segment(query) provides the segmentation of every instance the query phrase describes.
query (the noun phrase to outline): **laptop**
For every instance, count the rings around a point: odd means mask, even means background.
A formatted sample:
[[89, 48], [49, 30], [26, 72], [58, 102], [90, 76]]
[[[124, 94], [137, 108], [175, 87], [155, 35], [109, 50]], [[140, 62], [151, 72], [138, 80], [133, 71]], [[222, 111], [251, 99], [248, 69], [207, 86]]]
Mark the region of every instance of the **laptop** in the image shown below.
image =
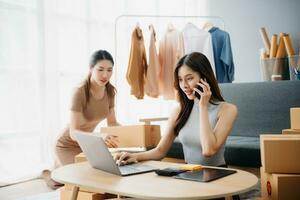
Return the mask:
[[121, 176], [125, 176], [144, 173], [155, 171], [155, 170], [159, 168], [140, 163], [128, 164], [129, 165], [118, 166], [113, 158], [106, 145], [102, 138], [91, 133], [86, 133], [77, 131], [74, 134], [77, 141], [82, 150], [86, 156], [88, 161], [92, 167], [110, 173]]

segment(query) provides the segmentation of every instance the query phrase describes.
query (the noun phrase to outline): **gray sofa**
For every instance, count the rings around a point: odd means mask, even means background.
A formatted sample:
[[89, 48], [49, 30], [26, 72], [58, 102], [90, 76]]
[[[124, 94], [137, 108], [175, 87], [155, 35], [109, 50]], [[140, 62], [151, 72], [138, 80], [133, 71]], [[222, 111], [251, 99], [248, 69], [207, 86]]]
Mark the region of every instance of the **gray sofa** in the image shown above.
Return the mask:
[[[221, 91], [226, 101], [237, 105], [239, 113], [233, 129], [227, 140], [225, 148], [225, 159], [227, 164], [230, 165], [252, 167], [261, 167], [260, 154], [259, 135], [268, 133], [276, 134], [280, 134], [283, 129], [290, 128], [290, 107], [300, 107], [300, 81], [278, 81], [276, 82], [237, 83], [220, 84]], [[176, 139], [167, 155], [169, 157], [184, 159], [184, 158], [181, 144]]]

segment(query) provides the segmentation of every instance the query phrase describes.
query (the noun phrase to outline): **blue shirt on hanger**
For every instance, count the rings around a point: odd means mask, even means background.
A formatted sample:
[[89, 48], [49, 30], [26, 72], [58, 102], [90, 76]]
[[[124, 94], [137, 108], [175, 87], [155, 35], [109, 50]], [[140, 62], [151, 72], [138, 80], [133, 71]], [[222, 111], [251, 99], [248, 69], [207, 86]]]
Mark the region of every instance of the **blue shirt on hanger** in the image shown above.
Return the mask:
[[234, 64], [232, 54], [230, 39], [230, 37], [228, 33], [216, 27], [212, 27], [209, 31], [212, 37], [212, 43], [213, 47], [214, 57], [216, 72], [216, 76], [219, 83], [231, 83], [234, 79]]

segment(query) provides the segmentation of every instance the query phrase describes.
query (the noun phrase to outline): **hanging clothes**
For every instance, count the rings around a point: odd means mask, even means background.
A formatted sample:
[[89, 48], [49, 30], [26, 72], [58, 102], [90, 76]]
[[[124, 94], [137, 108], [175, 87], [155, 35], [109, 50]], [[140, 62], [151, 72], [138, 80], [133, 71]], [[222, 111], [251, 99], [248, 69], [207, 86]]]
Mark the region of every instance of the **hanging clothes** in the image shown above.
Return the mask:
[[142, 30], [138, 26], [132, 31], [131, 46], [129, 61], [126, 76], [128, 82], [131, 88], [131, 94], [135, 96], [138, 99], [143, 99], [144, 95], [144, 83], [145, 75], [147, 71], [147, 63], [146, 54]]
[[212, 27], [209, 31], [212, 37], [212, 41], [214, 54], [214, 58], [216, 67], [216, 76], [219, 83], [231, 83], [234, 79], [234, 70], [235, 72], [231, 46], [230, 37], [228, 33], [216, 27]]
[[166, 32], [164, 36], [160, 42], [159, 49], [159, 58], [161, 67], [160, 80], [160, 93], [164, 98], [165, 99], [175, 99], [174, 80], [174, 70], [176, 66], [177, 61], [184, 55], [184, 46], [182, 33], [178, 30], [171, 24], [169, 24]]
[[149, 25], [150, 34], [149, 53], [149, 57], [148, 61], [149, 61], [148, 65], [147, 72], [145, 80], [145, 88], [144, 86], [145, 92], [146, 94], [151, 97], [155, 97], [155, 98], [159, 96], [159, 84], [160, 64], [158, 55], [156, 47], [156, 33], [154, 29], [153, 25]]
[[207, 31], [200, 29], [193, 24], [191, 23], [187, 23], [183, 30], [184, 46], [185, 55], [194, 52], [199, 52], [203, 54], [207, 57], [210, 62], [212, 69], [216, 75], [215, 67], [214, 56], [211, 35]]

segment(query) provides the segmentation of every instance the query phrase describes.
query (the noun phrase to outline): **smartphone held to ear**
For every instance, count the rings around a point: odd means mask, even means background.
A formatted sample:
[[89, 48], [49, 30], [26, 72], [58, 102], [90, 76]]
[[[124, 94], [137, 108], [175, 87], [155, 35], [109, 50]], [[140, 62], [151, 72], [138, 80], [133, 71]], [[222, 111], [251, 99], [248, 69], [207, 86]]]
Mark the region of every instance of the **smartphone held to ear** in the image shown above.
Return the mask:
[[[196, 91], [194, 91], [194, 96], [199, 99], [200, 99], [200, 94]], [[199, 85], [198, 84], [196, 88], [199, 90], [201, 91], [199, 92], [203, 92], [203, 90], [201, 86]]]

